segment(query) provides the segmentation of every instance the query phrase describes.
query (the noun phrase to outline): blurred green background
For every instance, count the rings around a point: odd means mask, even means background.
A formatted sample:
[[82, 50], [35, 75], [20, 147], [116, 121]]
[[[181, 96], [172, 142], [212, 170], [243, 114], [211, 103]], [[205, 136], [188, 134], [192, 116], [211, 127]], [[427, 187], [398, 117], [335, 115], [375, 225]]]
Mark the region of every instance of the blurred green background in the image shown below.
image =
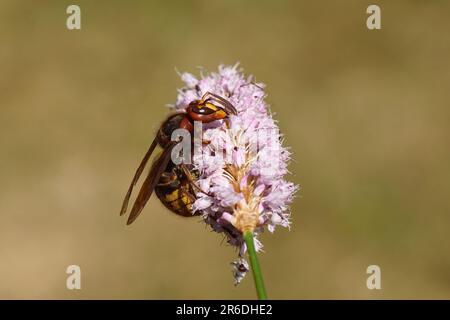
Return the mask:
[[[450, 298], [450, 172], [449, 127], [450, 38], [449, 1], [444, 1], [123, 1], [0, 1], [0, 298], [40, 298], [239, 299], [256, 297], [251, 277], [235, 288], [229, 265], [236, 253], [197, 219], [183, 219], [167, 212], [156, 198], [152, 198], [141, 217], [129, 228], [118, 214], [125, 191], [138, 164], [168, 111], [164, 106], [175, 101], [177, 88], [182, 85], [174, 69], [198, 74], [198, 65], [214, 72], [220, 63], [233, 64], [239, 61], [246, 72], [267, 84], [268, 100], [294, 154], [291, 179], [303, 187], [292, 207], [293, 223], [291, 231], [279, 229], [261, 236], [266, 249], [260, 258], [270, 297], [279, 299], [342, 298]], [[367, 5], [375, 3], [382, 7], [382, 30], [370, 32], [365, 25]], [[83, 290], [66, 290], [66, 269], [69, 264], [81, 265]], [[382, 290], [366, 289], [366, 267], [373, 264], [381, 266]], [[82, 30], [66, 30], [67, 5], [81, 5]]]

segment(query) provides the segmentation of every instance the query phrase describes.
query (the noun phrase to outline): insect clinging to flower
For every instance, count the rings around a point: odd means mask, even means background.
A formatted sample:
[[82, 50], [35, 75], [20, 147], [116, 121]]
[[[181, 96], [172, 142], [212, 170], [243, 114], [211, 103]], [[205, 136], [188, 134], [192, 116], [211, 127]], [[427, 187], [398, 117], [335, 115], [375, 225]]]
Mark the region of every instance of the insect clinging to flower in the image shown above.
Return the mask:
[[[176, 214], [183, 216], [200, 216], [212, 230], [225, 235], [228, 243], [238, 249], [238, 259], [232, 264], [236, 284], [242, 280], [249, 269], [253, 272], [259, 298], [266, 297], [258, 262], [255, 253], [263, 248], [257, 236], [266, 229], [272, 233], [277, 226], [290, 227], [290, 214], [289, 207], [298, 188], [294, 183], [284, 180], [288, 172], [287, 166], [292, 154], [283, 145], [282, 136], [265, 100], [266, 96], [264, 84], [255, 82], [252, 77], [245, 77], [236, 65], [232, 67], [220, 66], [218, 72], [212, 72], [198, 78], [186, 72], [180, 76], [186, 85], [178, 91], [177, 101], [172, 107], [175, 111], [161, 126], [154, 140], [137, 170], [123, 202], [121, 214], [126, 212], [131, 193], [146, 164], [158, 144], [164, 149], [154, 163], [140, 190], [132, 209], [127, 224], [132, 223], [140, 213], [154, 191], [165, 206]], [[195, 134], [197, 121], [201, 124], [201, 144], [196, 146], [193, 139], [189, 141], [194, 145], [191, 164], [170, 162], [172, 151], [181, 140], [171, 141], [172, 134], [177, 129], [183, 129]], [[250, 255], [250, 267], [245, 260], [245, 253]]]
[[134, 187], [141, 175], [149, 159], [158, 144], [163, 150], [158, 158], [153, 164], [143, 184], [132, 208], [128, 219], [127, 224], [133, 223], [141, 212], [154, 191], [163, 204], [170, 210], [178, 215], [186, 217], [197, 215], [200, 213], [192, 211], [192, 205], [196, 199], [194, 188], [201, 190], [196, 184], [195, 179], [195, 175], [191, 171], [187, 164], [183, 163], [176, 165], [171, 161], [171, 155], [173, 148], [181, 141], [172, 141], [171, 136], [175, 129], [185, 129], [192, 133], [194, 126], [193, 122], [198, 121], [206, 123], [227, 118], [231, 114], [237, 115], [237, 111], [232, 104], [225, 99], [213, 93], [207, 92], [199, 99], [190, 102], [185, 112], [179, 111], [171, 115], [163, 122], [147, 152], [141, 162], [134, 176], [124, 199], [120, 213], [121, 216], [126, 213], [130, 197]]

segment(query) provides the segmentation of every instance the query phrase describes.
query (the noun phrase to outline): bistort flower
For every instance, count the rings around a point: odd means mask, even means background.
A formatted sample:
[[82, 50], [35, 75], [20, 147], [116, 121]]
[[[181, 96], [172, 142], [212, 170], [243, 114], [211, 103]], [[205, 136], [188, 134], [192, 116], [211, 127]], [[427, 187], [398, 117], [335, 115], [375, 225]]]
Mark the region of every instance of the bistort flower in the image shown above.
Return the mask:
[[264, 84], [254, 82], [252, 76], [246, 77], [236, 64], [235, 66], [220, 66], [218, 71], [196, 77], [188, 72], [180, 75], [186, 86], [178, 91], [177, 103], [172, 107], [178, 110], [184, 110], [191, 101], [200, 99], [207, 91], [226, 99], [237, 109], [238, 114], [202, 126], [202, 142], [193, 158], [193, 168], [198, 178], [197, 183], [201, 190], [196, 191], [197, 199], [193, 206], [193, 211], [201, 211], [203, 219], [216, 232], [225, 234], [228, 243], [239, 249], [239, 257], [233, 264], [236, 284], [240, 282], [249, 269], [244, 257], [247, 247], [243, 237], [244, 232], [251, 231], [255, 235], [254, 242], [256, 251], [262, 250], [262, 245], [256, 237], [266, 228], [272, 233], [277, 226], [290, 227], [290, 214], [289, 207], [298, 186], [283, 179], [288, 172], [287, 167], [291, 154], [282, 144], [282, 136], [265, 100]]

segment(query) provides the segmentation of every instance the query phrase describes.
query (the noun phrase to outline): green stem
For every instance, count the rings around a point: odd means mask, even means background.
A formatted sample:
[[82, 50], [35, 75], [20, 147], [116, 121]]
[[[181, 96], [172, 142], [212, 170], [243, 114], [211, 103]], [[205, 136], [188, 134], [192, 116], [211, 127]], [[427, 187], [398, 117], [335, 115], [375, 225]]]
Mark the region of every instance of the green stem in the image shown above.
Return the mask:
[[267, 296], [265, 288], [262, 274], [254, 244], [254, 239], [252, 231], [246, 231], [243, 235], [247, 248], [247, 251], [250, 259], [250, 263], [256, 288], [257, 294], [259, 300], [266, 300]]

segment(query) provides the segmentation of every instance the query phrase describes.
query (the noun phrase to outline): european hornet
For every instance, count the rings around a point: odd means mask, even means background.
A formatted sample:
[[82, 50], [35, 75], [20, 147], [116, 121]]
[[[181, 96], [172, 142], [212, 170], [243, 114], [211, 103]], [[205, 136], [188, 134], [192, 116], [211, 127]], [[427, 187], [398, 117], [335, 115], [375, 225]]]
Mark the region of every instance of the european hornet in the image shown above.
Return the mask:
[[[171, 161], [171, 155], [173, 148], [181, 141], [171, 141], [172, 132], [179, 128], [185, 129], [192, 133], [194, 128], [194, 121], [198, 121], [206, 123], [227, 118], [230, 115], [237, 115], [237, 110], [229, 101], [213, 93], [207, 92], [198, 100], [192, 101], [188, 106], [184, 112], [178, 112], [171, 115], [162, 123], [152, 143], [137, 169], [130, 186], [125, 196], [121, 210], [120, 215], [125, 214], [133, 188], [136, 184], [142, 173], [150, 157], [158, 144], [163, 150], [158, 158], [154, 161], [134, 203], [127, 221], [127, 226], [135, 221], [148, 201], [154, 191], [162, 203], [170, 210], [176, 214], [186, 217], [197, 215], [193, 213], [191, 207], [196, 198], [194, 189], [202, 191], [196, 184], [194, 175], [187, 165], [183, 163], [176, 165]], [[191, 141], [194, 137], [191, 133]]]

